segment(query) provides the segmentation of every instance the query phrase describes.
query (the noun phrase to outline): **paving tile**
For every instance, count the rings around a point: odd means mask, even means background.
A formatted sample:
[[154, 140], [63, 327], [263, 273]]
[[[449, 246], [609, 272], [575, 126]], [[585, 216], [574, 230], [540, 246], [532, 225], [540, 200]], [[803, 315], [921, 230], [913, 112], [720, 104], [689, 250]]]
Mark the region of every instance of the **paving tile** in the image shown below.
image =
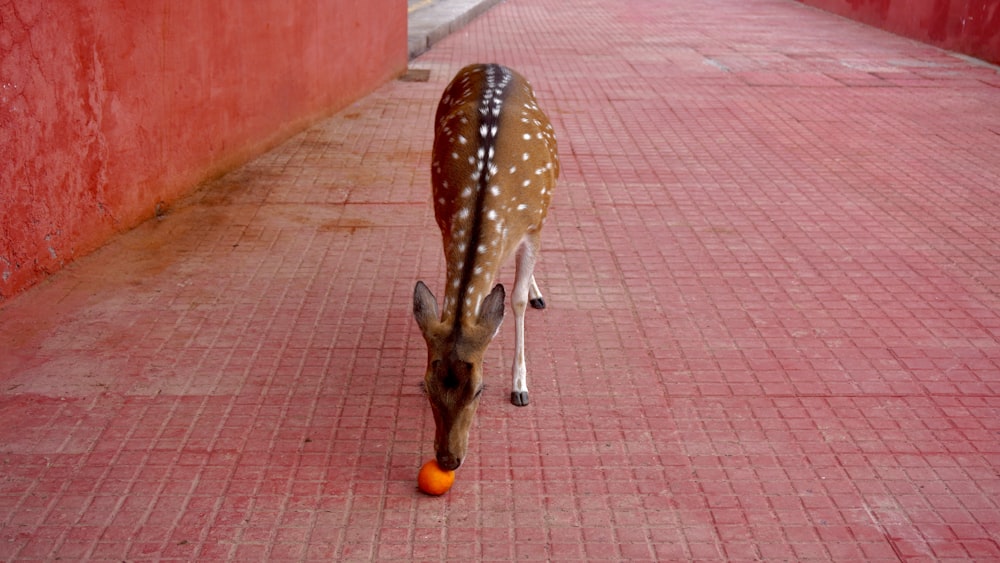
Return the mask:
[[[1000, 128], [1000, 76], [994, 69], [785, 0], [698, 2], [508, 0], [410, 63], [430, 71], [430, 82], [394, 82], [203, 189], [0, 309], [0, 560], [370, 561], [375, 560], [734, 560], [992, 560], [1000, 557], [1000, 252], [997, 139]], [[514, 350], [507, 326], [486, 354], [488, 386], [471, 437], [471, 454], [448, 495], [432, 499], [415, 490], [415, 471], [432, 454], [433, 422], [419, 385], [425, 351], [407, 306], [415, 279], [440, 288], [444, 267], [427, 195], [431, 121], [439, 92], [461, 65], [481, 59], [510, 64], [530, 78], [558, 133], [563, 167], [537, 274], [550, 307], [528, 318], [531, 407], [510, 407], [505, 371]]]

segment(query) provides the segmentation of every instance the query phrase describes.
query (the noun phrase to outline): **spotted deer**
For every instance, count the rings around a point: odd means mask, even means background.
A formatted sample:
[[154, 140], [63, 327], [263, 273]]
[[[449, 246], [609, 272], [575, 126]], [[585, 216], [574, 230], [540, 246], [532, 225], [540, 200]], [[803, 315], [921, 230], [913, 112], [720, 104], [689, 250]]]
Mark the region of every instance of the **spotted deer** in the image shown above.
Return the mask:
[[530, 84], [519, 74], [502, 65], [470, 65], [461, 70], [444, 91], [436, 112], [431, 174], [435, 216], [441, 232], [447, 268], [443, 306], [439, 312], [437, 300], [422, 280], [415, 284], [412, 312], [428, 346], [428, 361], [424, 382], [436, 424], [435, 449], [438, 464], [445, 469], [459, 468], [467, 450], [469, 431], [483, 388], [483, 359], [486, 349], [499, 330], [504, 316], [505, 289], [501, 283], [494, 286], [499, 270], [511, 255], [516, 255], [516, 273], [510, 305], [515, 316], [515, 351], [513, 360], [511, 402], [518, 407], [529, 404], [526, 376], [524, 317], [527, 304], [539, 309], [546, 307], [532, 272], [540, 251], [540, 235], [559, 170], [556, 142], [549, 120], [538, 107]]

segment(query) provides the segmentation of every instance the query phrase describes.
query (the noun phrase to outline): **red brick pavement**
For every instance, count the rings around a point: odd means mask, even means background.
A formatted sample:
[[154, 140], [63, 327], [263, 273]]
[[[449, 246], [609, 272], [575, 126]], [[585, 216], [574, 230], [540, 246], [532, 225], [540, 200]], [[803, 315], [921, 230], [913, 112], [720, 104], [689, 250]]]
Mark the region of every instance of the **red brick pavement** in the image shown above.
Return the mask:
[[[1000, 73], [929, 47], [783, 0], [578, 1], [508, 0], [413, 63], [431, 70], [431, 83], [396, 82], [250, 163], [0, 309], [0, 559], [5, 560], [696, 560], [997, 560], [1000, 552]], [[551, 308], [528, 318], [531, 406], [519, 410], [506, 401], [513, 325], [507, 325], [486, 358], [490, 381], [472, 437], [470, 455], [451, 493], [435, 499], [416, 492], [416, 468], [432, 454], [432, 420], [419, 388], [425, 348], [407, 310], [414, 280], [440, 288], [444, 270], [427, 194], [431, 121], [438, 94], [455, 71], [472, 60], [505, 62], [531, 78], [560, 138], [564, 173], [550, 218], [538, 275]]]

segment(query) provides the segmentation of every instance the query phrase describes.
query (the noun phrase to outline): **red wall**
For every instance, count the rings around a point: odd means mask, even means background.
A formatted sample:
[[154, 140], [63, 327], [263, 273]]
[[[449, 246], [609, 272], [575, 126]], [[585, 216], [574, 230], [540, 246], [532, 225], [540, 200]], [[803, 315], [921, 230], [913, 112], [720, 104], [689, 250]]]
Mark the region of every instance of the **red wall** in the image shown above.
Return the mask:
[[879, 27], [895, 33], [979, 58], [1000, 65], [1000, 1], [996, 0], [799, 0], [805, 3]]
[[35, 0], [0, 1], [0, 302], [152, 215], [159, 201], [169, 203], [211, 177], [237, 165], [316, 120], [348, 104], [404, 70], [407, 63], [407, 15], [405, 3], [397, 0], [213, 0], [206, 2], [179, 2], [170, 0], [46, 2]]

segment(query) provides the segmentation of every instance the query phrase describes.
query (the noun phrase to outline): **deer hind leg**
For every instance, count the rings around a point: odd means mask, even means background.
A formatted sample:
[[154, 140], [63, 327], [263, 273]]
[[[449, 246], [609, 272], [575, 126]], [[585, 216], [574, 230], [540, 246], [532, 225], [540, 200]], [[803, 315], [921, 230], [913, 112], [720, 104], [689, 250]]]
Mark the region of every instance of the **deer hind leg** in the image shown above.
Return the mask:
[[542, 294], [537, 284], [533, 275], [532, 274], [529, 291], [529, 303], [532, 308], [542, 310], [540, 309], [545, 309], [546, 305]]
[[519, 246], [516, 257], [516, 276], [511, 301], [511, 305], [515, 318], [515, 355], [512, 370], [512, 381], [511, 402], [516, 406], [526, 406], [529, 402], [526, 378], [525, 336], [524, 331], [525, 313], [529, 300], [529, 295], [534, 291], [537, 296], [541, 298], [533, 278], [533, 271], [537, 257], [537, 238], [529, 236]]

